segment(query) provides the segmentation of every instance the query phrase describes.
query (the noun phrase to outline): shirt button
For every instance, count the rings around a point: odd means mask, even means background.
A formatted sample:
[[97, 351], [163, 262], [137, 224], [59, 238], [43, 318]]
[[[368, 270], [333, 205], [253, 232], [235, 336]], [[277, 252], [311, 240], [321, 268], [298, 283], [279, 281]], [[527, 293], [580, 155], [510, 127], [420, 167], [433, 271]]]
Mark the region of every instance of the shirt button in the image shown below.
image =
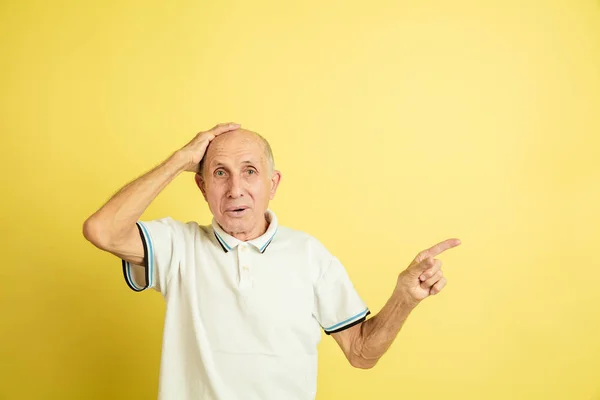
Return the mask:
[[246, 246], [244, 245], [240, 245], [241, 250], [242, 252], [246, 251]]
[[246, 271], [250, 270], [249, 269], [248, 266], [243, 266], [243, 270]]

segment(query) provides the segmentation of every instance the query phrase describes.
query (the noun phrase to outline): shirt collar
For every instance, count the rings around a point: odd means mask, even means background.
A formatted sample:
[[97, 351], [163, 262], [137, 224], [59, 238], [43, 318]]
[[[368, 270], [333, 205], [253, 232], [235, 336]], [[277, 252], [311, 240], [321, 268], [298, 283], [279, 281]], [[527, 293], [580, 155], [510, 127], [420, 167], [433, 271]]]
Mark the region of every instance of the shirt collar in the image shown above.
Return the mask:
[[[259, 252], [264, 253], [266, 249], [273, 239], [278, 229], [278, 223], [277, 218], [274, 212], [268, 209], [265, 214], [268, 225], [266, 232], [262, 235], [246, 242], [250, 244], [256, 248]], [[213, 216], [212, 225], [213, 231], [218, 242], [226, 253], [236, 248], [242, 241], [226, 233], [217, 222]]]

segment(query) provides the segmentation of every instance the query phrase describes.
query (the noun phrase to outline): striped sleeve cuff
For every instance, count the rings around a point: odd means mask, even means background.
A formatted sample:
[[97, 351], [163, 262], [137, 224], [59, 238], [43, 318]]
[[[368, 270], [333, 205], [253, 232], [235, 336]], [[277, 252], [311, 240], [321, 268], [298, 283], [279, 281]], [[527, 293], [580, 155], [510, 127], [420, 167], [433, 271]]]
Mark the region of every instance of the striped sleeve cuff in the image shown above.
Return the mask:
[[133, 276], [132, 265], [128, 262], [122, 259], [122, 267], [125, 280], [129, 288], [137, 292], [140, 292], [154, 285], [154, 253], [151, 239], [147, 229], [143, 223], [138, 221], [136, 225], [139, 231], [140, 236], [142, 240], [144, 252], [144, 286], [140, 286]]
[[325, 333], [328, 335], [342, 331], [358, 324], [366, 320], [366, 317], [370, 314], [370, 310], [367, 308], [356, 315], [329, 327], [323, 328]]

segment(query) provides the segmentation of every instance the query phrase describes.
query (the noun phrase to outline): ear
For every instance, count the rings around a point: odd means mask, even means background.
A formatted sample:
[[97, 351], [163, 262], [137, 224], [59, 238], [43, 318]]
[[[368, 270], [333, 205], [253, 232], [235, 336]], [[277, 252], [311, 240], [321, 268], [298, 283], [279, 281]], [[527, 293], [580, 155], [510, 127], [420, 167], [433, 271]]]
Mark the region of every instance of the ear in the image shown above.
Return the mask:
[[201, 173], [196, 173], [195, 176], [195, 181], [198, 187], [202, 193], [205, 200], [207, 201], [205, 185], [205, 182], [203, 178], [200, 174]]
[[272, 199], [274, 198], [281, 179], [282, 175], [280, 171], [275, 170], [272, 175], [271, 180], [270, 200], [274, 200]]

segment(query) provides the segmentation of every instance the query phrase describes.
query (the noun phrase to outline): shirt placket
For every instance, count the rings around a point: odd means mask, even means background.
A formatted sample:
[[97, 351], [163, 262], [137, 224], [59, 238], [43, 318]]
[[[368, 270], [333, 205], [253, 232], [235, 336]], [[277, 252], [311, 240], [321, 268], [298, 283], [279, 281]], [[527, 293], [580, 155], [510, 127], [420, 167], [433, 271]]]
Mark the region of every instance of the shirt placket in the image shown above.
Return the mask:
[[248, 289], [252, 287], [252, 273], [250, 260], [251, 254], [251, 249], [246, 243], [242, 243], [238, 245], [237, 251], [238, 255], [239, 285], [240, 290]]

